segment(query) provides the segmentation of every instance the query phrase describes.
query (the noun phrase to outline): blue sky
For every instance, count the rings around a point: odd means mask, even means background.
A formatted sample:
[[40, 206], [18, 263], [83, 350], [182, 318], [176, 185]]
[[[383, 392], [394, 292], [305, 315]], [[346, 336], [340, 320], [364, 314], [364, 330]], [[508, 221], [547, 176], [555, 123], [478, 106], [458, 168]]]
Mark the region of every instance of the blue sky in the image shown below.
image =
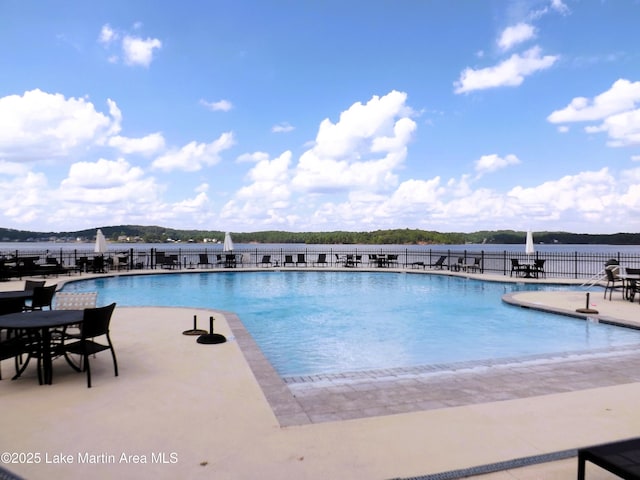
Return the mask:
[[467, 0], [169, 1], [0, 0], [0, 227], [40, 231], [66, 231], [120, 224], [158, 225], [175, 228], [237, 231], [368, 231], [391, 228], [415, 228], [452, 232], [506, 229], [607, 233], [640, 231], [640, 40], [637, 26], [640, 4], [637, 0], [574, 0], [488, 1]]

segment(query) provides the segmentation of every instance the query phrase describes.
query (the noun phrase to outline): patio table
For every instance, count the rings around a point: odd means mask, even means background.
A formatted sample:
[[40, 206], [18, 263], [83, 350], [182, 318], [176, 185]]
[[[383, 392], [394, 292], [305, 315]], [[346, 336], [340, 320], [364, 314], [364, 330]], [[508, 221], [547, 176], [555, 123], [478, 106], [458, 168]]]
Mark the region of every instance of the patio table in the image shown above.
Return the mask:
[[628, 300], [633, 301], [633, 297], [631, 292], [629, 290], [633, 283], [637, 283], [640, 282], [640, 274], [635, 274], [621, 273], [617, 276], [623, 280], [624, 290], [625, 294], [625, 298]]
[[620, 477], [628, 480], [633, 479], [640, 480], [640, 438], [632, 439], [579, 449], [578, 452], [578, 480], [585, 480], [585, 462], [589, 461]]
[[18, 290], [14, 291], [4, 291], [0, 292], [0, 302], [7, 300], [23, 299], [25, 300], [29, 299], [33, 297], [33, 290]]
[[81, 324], [84, 316], [84, 310], [44, 310], [25, 313], [15, 313], [4, 315], [0, 315], [0, 329], [17, 329], [35, 331], [40, 334], [40, 349], [42, 357], [44, 378], [44, 384], [52, 384], [51, 329], [60, 328], [76, 324]]
[[[21, 301], [22, 305], [24, 305], [25, 301], [32, 299], [33, 295], [33, 290], [18, 290], [14, 291], [6, 291], [0, 292], [0, 316], [4, 315], [8, 304], [12, 301], [11, 305], [14, 305], [14, 301], [16, 302]], [[16, 311], [9, 308], [10, 312], [8, 313], [13, 313]]]

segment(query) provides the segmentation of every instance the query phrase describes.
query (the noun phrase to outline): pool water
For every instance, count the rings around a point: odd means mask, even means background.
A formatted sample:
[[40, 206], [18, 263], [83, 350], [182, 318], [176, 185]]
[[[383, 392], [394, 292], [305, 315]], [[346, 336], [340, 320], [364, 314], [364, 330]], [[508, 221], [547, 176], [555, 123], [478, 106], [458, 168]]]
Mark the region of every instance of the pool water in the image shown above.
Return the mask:
[[69, 283], [63, 291], [99, 291], [99, 305], [115, 302], [121, 306], [179, 306], [221, 309], [236, 312], [280, 376], [290, 376], [415, 366], [589, 350], [640, 343], [640, 332], [507, 305], [501, 301], [502, 294], [524, 290], [566, 290], [572, 287], [488, 282], [450, 276], [360, 272], [285, 272], [272, 270], [263, 272], [228, 272], [110, 277]]

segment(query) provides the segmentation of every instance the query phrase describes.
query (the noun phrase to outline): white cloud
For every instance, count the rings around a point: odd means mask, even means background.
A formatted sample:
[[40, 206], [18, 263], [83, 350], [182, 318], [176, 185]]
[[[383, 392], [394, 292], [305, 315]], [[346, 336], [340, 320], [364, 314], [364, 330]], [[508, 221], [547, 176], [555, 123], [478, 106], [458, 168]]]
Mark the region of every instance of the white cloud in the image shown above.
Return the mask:
[[480, 175], [491, 172], [508, 167], [509, 166], [519, 164], [520, 160], [515, 155], [511, 154], [504, 157], [501, 157], [495, 154], [485, 155], [480, 157], [480, 159], [475, 162], [475, 169]]
[[28, 225], [34, 222], [38, 224], [47, 219], [51, 211], [52, 200], [46, 176], [41, 173], [28, 172], [10, 179], [4, 176], [0, 176], [0, 203], [2, 207], [1, 213], [3, 217], [15, 224], [21, 224]]
[[536, 37], [536, 33], [535, 29], [532, 25], [525, 23], [519, 23], [516, 25], [507, 27], [501, 34], [497, 42], [499, 47], [504, 51], [509, 50], [515, 46], [527, 41]]
[[532, 19], [538, 19], [547, 14], [553, 12], [558, 13], [565, 16], [571, 13], [571, 12], [567, 5], [561, 0], [553, 0], [547, 5], [545, 5], [541, 8], [537, 10], [532, 11], [529, 16]]
[[[123, 159], [113, 161], [102, 159], [95, 162], [79, 162], [71, 166], [68, 176], [61, 183], [59, 189], [52, 191], [52, 196], [48, 211], [50, 212], [43, 220], [54, 225], [74, 219], [90, 219], [92, 225], [110, 223], [153, 223], [166, 217], [169, 207], [163, 204], [159, 196], [165, 190], [151, 177], [146, 177], [142, 169], [131, 165]], [[51, 208], [51, 203], [55, 204], [55, 208]]]
[[62, 187], [94, 189], [110, 188], [115, 186], [119, 186], [132, 183], [142, 178], [144, 173], [142, 169], [138, 167], [132, 167], [128, 162], [123, 159], [112, 161], [104, 159], [100, 159], [95, 162], [78, 162], [70, 166], [68, 177], [62, 183]]
[[592, 99], [584, 97], [576, 97], [563, 109], [554, 111], [548, 116], [547, 120], [552, 123], [558, 123], [579, 122], [600, 120], [614, 114], [630, 110], [640, 104], [640, 81], [636, 82], [631, 82], [625, 79], [619, 79], [613, 83], [610, 89], [596, 96]]
[[99, 42], [105, 45], [108, 45], [119, 38], [118, 34], [111, 28], [109, 24], [105, 24], [102, 28], [99, 37]]
[[601, 125], [597, 127], [587, 127], [586, 131], [590, 133], [607, 132], [609, 137], [608, 145], [614, 147], [619, 147], [623, 146], [636, 145], [640, 144], [640, 109], [634, 110], [613, 115], [605, 119]]
[[5, 176], [19, 176], [26, 175], [29, 170], [26, 164], [22, 163], [15, 162], [11, 162], [0, 160], [0, 172]]
[[[121, 48], [122, 59], [126, 65], [149, 67], [154, 57], [154, 52], [162, 48], [162, 41], [156, 38], [149, 38], [144, 39], [135, 35], [131, 35], [126, 33], [122, 34], [112, 28], [109, 24], [104, 24], [98, 37], [98, 41], [105, 49], [109, 50], [116, 46]], [[119, 56], [115, 54], [111, 54], [108, 58], [109, 63], [118, 63], [120, 60]], [[133, 28], [137, 30], [141, 27], [141, 23], [136, 23]]]
[[153, 59], [154, 49], [159, 49], [162, 47], [162, 43], [159, 39], [153, 38], [144, 39], [127, 35], [123, 38], [122, 45], [124, 56], [124, 60], [127, 65], [138, 65], [148, 67]]
[[0, 98], [0, 159], [19, 161], [50, 159], [57, 157], [67, 157], [74, 151], [104, 142], [106, 137], [113, 132], [119, 130], [119, 111], [113, 102], [109, 101], [111, 117], [97, 111], [92, 103], [83, 98], [66, 98], [61, 94], [50, 94], [37, 89], [25, 92], [23, 96], [13, 95]]
[[279, 223], [287, 222], [285, 208], [290, 206], [289, 201], [292, 193], [289, 186], [290, 178], [290, 169], [292, 154], [289, 150], [272, 160], [260, 152], [252, 156], [259, 161], [248, 171], [247, 178], [251, 183], [239, 189], [232, 200], [225, 205], [221, 212], [221, 217], [230, 220], [242, 218], [244, 222], [261, 224], [266, 222]]
[[640, 103], [640, 82], [631, 82], [625, 79], [619, 79], [613, 83], [610, 89], [590, 99], [585, 97], [575, 97], [565, 109], [553, 111], [546, 119], [552, 123], [562, 123], [581, 122], [603, 120], [600, 125], [590, 125], [585, 128], [586, 133], [595, 133], [606, 132], [609, 137], [608, 145], [615, 147], [640, 144], [640, 109], [637, 108]]
[[201, 98], [200, 104], [204, 106], [208, 109], [212, 111], [222, 111], [226, 112], [231, 110], [233, 108], [233, 104], [227, 100], [220, 100], [216, 102], [208, 102]]
[[559, 57], [551, 55], [541, 56], [541, 48], [536, 46], [526, 51], [522, 54], [514, 54], [508, 59], [495, 66], [476, 70], [468, 68], [462, 72], [458, 81], [454, 82], [455, 93], [459, 94], [477, 90], [507, 86], [517, 86], [523, 83], [524, 78], [538, 71], [544, 70], [549, 68], [556, 62]]
[[551, 3], [551, 8], [555, 11], [564, 15], [570, 13], [570, 10], [565, 3], [561, 0], [552, 0]]
[[153, 133], [141, 138], [130, 138], [122, 136], [114, 136], [109, 138], [108, 142], [109, 146], [116, 148], [126, 154], [138, 153], [144, 155], [151, 155], [165, 149], [165, 140], [161, 133]]
[[274, 133], [287, 133], [294, 130], [296, 128], [286, 122], [283, 122], [273, 126], [271, 130]]
[[325, 191], [355, 189], [365, 189], [372, 191], [389, 188], [397, 185], [397, 177], [394, 171], [402, 165], [407, 153], [407, 146], [416, 128], [415, 122], [407, 116], [412, 112], [405, 104], [407, 95], [401, 92], [393, 91], [382, 97], [374, 96], [367, 104], [355, 103], [347, 110], [341, 113], [339, 121], [334, 124], [328, 118], [321, 122], [314, 146], [302, 154], [298, 163], [293, 181], [294, 188], [304, 191]]
[[599, 213], [604, 221], [606, 216], [614, 216], [608, 207], [615, 203], [615, 192], [616, 180], [606, 167], [598, 171], [588, 171], [573, 175], [568, 175], [556, 180], [547, 181], [540, 185], [528, 188], [518, 187], [513, 188], [507, 195], [517, 201], [521, 213], [532, 212], [539, 215], [545, 214], [552, 218], [559, 218], [563, 213], [571, 211], [582, 216], [588, 214]]
[[240, 155], [236, 160], [239, 163], [244, 163], [248, 162], [253, 163], [257, 163], [261, 161], [268, 161], [269, 157], [269, 154], [264, 152], [256, 152], [252, 153], [248, 153]]
[[178, 150], [172, 150], [153, 161], [152, 166], [153, 168], [165, 171], [179, 170], [188, 171], [197, 171], [207, 166], [212, 166], [216, 164], [221, 160], [220, 155], [221, 152], [232, 147], [235, 143], [232, 132], [227, 132], [222, 134], [219, 138], [208, 144], [203, 143], [191, 142]]
[[186, 199], [181, 201], [174, 204], [172, 209], [173, 213], [180, 214], [196, 214], [203, 211], [207, 210], [210, 204], [209, 199], [205, 192], [199, 192], [194, 198]]

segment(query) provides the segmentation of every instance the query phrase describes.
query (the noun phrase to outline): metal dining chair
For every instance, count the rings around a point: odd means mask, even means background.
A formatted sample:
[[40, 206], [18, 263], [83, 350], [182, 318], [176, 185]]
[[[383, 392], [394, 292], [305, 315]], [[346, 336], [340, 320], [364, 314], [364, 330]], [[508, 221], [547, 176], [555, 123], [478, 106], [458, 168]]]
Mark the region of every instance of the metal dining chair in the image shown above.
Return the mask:
[[[80, 370], [74, 362], [68, 358], [68, 354], [74, 354], [82, 357], [82, 370], [87, 371], [87, 387], [91, 389], [91, 373], [89, 357], [103, 351], [110, 350], [112, 357], [114, 366], [115, 376], [118, 376], [118, 366], [114, 348], [110, 336], [110, 322], [116, 303], [113, 303], [107, 306], [103, 307], [85, 309], [83, 320], [80, 330], [80, 339], [74, 342], [63, 344], [62, 349], [68, 362], [71, 367], [78, 371]], [[103, 336], [106, 340], [106, 344], [97, 342], [95, 339]]]

